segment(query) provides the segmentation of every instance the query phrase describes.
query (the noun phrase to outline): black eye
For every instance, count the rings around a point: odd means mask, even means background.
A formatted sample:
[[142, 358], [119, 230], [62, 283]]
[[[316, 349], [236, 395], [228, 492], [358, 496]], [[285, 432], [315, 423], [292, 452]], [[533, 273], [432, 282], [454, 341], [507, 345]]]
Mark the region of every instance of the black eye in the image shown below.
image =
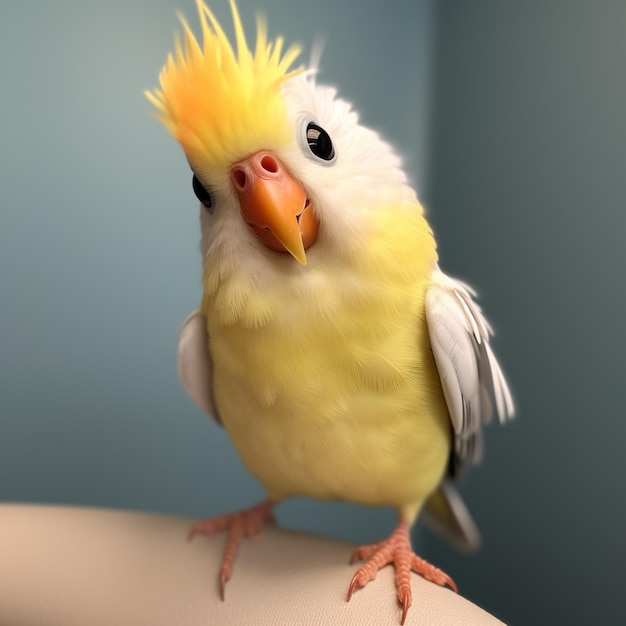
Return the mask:
[[194, 174], [192, 183], [194, 192], [198, 199], [206, 208], [211, 215], [214, 211], [213, 203], [211, 195]]
[[312, 122], [307, 125], [306, 134], [306, 140], [309, 148], [315, 156], [325, 161], [332, 161], [335, 156], [335, 150], [331, 139], [328, 133], [318, 125]]

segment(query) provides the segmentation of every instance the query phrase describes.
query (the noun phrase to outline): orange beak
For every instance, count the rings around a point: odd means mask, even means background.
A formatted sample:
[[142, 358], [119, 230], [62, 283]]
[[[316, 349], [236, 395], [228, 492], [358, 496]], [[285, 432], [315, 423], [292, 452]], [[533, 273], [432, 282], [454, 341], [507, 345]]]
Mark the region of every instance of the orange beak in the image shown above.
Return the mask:
[[261, 241], [267, 247], [273, 250], [290, 253], [300, 264], [307, 265], [305, 250], [317, 240], [319, 222], [301, 185], [287, 172], [279, 161], [270, 152], [261, 151], [248, 158], [233, 165], [230, 172], [231, 180], [238, 195], [243, 218], [250, 229]]

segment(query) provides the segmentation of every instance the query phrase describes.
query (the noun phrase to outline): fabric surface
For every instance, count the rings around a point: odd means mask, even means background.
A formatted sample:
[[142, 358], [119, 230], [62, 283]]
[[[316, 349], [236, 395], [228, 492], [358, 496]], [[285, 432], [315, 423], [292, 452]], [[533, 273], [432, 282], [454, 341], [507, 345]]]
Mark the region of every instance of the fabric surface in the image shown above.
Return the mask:
[[[218, 570], [226, 535], [186, 541], [186, 534], [194, 520], [155, 514], [52, 506], [0, 504], [0, 626], [173, 626], [334, 624], [338, 626], [399, 624], [401, 612], [395, 596], [392, 568], [384, 568], [368, 587], [355, 593], [350, 603], [345, 602], [347, 589], [355, 568], [347, 563], [354, 545], [279, 529], [265, 529], [259, 538], [244, 541], [236, 560], [233, 577], [226, 587], [226, 602], [219, 600]], [[462, 597], [413, 575], [413, 605], [408, 614], [406, 625], [496, 626], [503, 623]]]

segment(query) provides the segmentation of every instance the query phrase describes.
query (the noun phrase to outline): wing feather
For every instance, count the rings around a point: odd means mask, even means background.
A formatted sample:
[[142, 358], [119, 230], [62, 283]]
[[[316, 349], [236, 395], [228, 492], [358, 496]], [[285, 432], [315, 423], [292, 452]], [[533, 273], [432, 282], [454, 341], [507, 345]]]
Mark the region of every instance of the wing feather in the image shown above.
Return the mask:
[[454, 453], [457, 462], [461, 464], [476, 463], [482, 457], [482, 424], [491, 420], [494, 406], [501, 422], [510, 419], [514, 413], [514, 403], [505, 377], [489, 344], [493, 331], [474, 300], [475, 292], [466, 284], [448, 277], [437, 268], [433, 275], [433, 282], [428, 291], [426, 299], [426, 316], [434, 358], [438, 369], [455, 436]]
[[197, 406], [212, 417], [219, 423], [221, 423], [214, 401], [212, 385], [213, 381], [213, 370], [210, 352], [210, 345], [205, 316], [196, 309], [183, 323], [178, 334], [178, 374], [184, 389]]

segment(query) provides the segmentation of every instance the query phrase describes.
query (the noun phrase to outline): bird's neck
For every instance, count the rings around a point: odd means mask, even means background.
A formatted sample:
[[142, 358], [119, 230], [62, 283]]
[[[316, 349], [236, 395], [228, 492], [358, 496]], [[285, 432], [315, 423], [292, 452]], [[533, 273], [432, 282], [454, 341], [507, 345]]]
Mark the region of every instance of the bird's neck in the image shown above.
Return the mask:
[[290, 328], [295, 320], [305, 327], [314, 327], [347, 312], [358, 318], [360, 311], [380, 311], [381, 316], [393, 318], [429, 283], [437, 258], [434, 238], [419, 206], [393, 208], [371, 215], [368, 230], [334, 254], [330, 253], [322, 239], [307, 251], [308, 263], [304, 268], [283, 253], [271, 252], [277, 262], [265, 264], [262, 272], [240, 268], [226, 273], [219, 263], [219, 259], [212, 260], [209, 253], [204, 271], [204, 291], [201, 308], [209, 320], [222, 325], [241, 325], [247, 328], [261, 328], [268, 325]]

